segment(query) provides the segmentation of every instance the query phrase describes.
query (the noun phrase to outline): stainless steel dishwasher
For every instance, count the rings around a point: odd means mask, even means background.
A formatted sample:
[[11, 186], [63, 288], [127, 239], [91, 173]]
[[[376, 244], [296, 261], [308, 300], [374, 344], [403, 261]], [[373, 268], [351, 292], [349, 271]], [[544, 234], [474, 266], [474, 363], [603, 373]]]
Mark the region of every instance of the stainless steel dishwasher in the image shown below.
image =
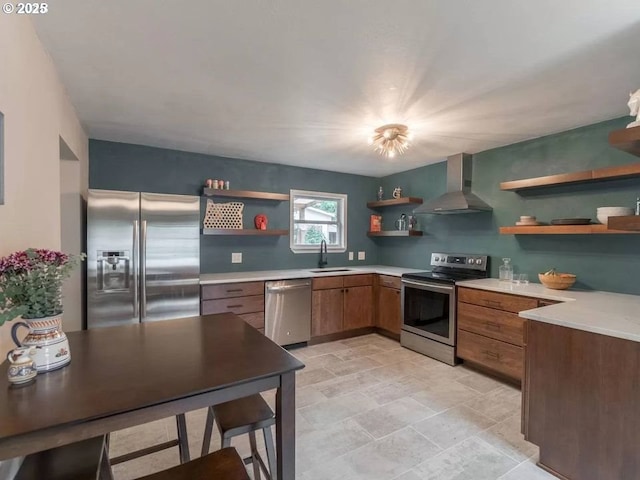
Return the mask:
[[312, 298], [311, 279], [296, 279], [290, 280], [265, 282], [265, 335], [280, 345], [290, 345], [309, 341], [311, 330], [311, 304]]

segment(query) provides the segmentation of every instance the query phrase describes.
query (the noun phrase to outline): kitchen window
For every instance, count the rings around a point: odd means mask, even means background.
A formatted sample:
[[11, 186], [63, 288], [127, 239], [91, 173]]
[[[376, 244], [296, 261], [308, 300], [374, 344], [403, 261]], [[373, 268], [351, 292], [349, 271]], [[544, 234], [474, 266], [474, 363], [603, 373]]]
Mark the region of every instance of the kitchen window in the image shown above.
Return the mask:
[[291, 207], [290, 216], [290, 248], [295, 253], [318, 253], [322, 239], [326, 241], [328, 252], [346, 252], [347, 236], [347, 194], [342, 194], [294, 190], [290, 191], [290, 203]]

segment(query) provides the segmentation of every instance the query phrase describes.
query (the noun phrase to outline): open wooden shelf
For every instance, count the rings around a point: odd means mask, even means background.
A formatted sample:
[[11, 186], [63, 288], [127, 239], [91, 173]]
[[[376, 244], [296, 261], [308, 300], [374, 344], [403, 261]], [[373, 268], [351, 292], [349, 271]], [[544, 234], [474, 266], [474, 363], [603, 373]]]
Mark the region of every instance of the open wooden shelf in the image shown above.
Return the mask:
[[608, 228], [612, 229], [629, 231], [640, 232], [640, 215], [635, 215], [633, 216], [623, 216], [609, 217], [608, 222]]
[[630, 234], [635, 232], [626, 230], [609, 228], [607, 225], [599, 224], [590, 224], [588, 225], [555, 225], [533, 226], [512, 226], [500, 227], [500, 234], [507, 235], [539, 235], [570, 234]]
[[614, 147], [636, 156], [640, 156], [640, 126], [636, 126], [636, 127], [621, 129], [614, 131], [609, 134], [609, 144]]
[[591, 170], [532, 178], [503, 182], [500, 185], [501, 190], [514, 191], [543, 187], [584, 183], [605, 181], [610, 180], [640, 177], [640, 162], [626, 165], [607, 167]]
[[225, 190], [221, 189], [203, 188], [203, 196], [238, 198], [260, 199], [264, 200], [287, 201], [290, 199], [290, 195], [286, 194], [267, 192], [236, 190]]
[[405, 237], [422, 236], [424, 232], [415, 230], [394, 230], [390, 231], [368, 231], [367, 235], [371, 237]]
[[397, 199], [392, 199], [370, 202], [367, 203], [367, 207], [372, 209], [377, 208], [392, 206], [414, 204], [423, 204], [423, 198], [413, 197], [402, 197]]
[[202, 230], [202, 235], [216, 235], [239, 236], [284, 236], [289, 234], [289, 230], [283, 230], [269, 229], [265, 230], [251, 229], [210, 229], [206, 228]]

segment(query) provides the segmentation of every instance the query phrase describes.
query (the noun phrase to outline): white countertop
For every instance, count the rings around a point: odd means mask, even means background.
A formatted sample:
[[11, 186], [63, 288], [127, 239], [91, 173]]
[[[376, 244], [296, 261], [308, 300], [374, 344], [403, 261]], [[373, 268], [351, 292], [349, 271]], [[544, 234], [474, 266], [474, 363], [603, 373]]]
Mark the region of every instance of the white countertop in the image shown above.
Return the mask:
[[[328, 267], [322, 272], [312, 272], [312, 270], [317, 270], [317, 268], [307, 269], [292, 269], [226, 273], [208, 274], [204, 274], [200, 275], [200, 285], [244, 282], [253, 281], [282, 280], [300, 278], [308, 278], [341, 275], [348, 275], [372, 273], [394, 276], [400, 276], [404, 273], [411, 273], [424, 271], [426, 269], [414, 269], [380, 265], [354, 267], [349, 266], [341, 267]], [[334, 268], [344, 268], [348, 271], [331, 271]]]
[[520, 312], [519, 316], [529, 319], [629, 340], [640, 342], [640, 296], [598, 291], [556, 290], [549, 289], [538, 283], [531, 283], [525, 286], [501, 283], [496, 279], [482, 279], [460, 282], [456, 282], [458, 286], [511, 294], [554, 300], [564, 302], [557, 304]]

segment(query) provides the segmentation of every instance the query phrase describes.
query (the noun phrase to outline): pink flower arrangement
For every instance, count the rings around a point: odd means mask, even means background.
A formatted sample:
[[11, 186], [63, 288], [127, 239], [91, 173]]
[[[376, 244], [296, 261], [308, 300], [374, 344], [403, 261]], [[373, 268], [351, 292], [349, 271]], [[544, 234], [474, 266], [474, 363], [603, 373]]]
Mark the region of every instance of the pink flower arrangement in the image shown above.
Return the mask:
[[63, 280], [67, 278], [79, 260], [83, 260], [86, 255], [72, 256], [61, 252], [43, 249], [30, 249], [23, 251], [18, 251], [0, 259], [0, 325], [21, 315], [24, 318], [39, 318], [56, 315], [62, 312], [61, 291]]

